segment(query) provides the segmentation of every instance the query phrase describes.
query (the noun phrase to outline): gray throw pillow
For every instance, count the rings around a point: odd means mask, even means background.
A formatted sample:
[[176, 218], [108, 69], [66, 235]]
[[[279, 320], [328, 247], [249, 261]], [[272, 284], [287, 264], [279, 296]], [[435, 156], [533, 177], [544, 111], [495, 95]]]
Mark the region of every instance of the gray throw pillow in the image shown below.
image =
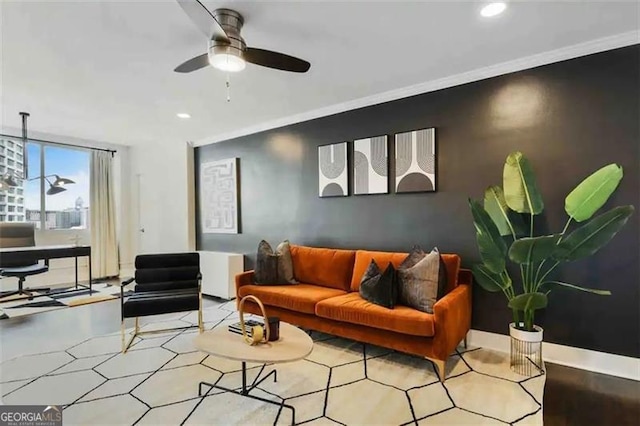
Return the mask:
[[[411, 251], [402, 263], [398, 266], [398, 270], [407, 269], [412, 267], [415, 265], [427, 255], [421, 248], [419, 245], [414, 245]], [[448, 278], [446, 265], [440, 255], [440, 263], [437, 300], [443, 297], [446, 293]], [[398, 284], [399, 292], [401, 292], [403, 287], [402, 278], [399, 274], [398, 277]], [[438, 251], [437, 247], [433, 248]]]
[[413, 266], [405, 269], [398, 269], [398, 276], [401, 284], [400, 295], [400, 303], [418, 310], [429, 313], [433, 313], [433, 306], [437, 300], [438, 294], [440, 267], [440, 256], [438, 250], [434, 249], [421, 260]]
[[289, 242], [286, 240], [277, 246], [275, 253], [269, 243], [262, 239], [258, 246], [256, 265], [254, 272], [254, 279], [256, 284], [267, 285], [294, 284], [298, 282], [294, 279], [293, 266]]
[[293, 284], [297, 283], [294, 277], [293, 263], [290, 248], [290, 243], [287, 239], [278, 245], [276, 249], [276, 254], [278, 257], [278, 280], [289, 284]]

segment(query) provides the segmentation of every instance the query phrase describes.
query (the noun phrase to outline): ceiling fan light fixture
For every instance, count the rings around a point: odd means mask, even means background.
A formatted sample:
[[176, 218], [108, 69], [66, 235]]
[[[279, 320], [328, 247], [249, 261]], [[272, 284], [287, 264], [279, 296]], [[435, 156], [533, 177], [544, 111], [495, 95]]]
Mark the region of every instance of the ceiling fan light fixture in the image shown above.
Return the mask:
[[223, 71], [232, 72], [237, 72], [241, 71], [245, 68], [246, 64], [245, 60], [241, 57], [229, 52], [224, 53], [215, 53], [209, 55], [209, 62], [213, 67]]

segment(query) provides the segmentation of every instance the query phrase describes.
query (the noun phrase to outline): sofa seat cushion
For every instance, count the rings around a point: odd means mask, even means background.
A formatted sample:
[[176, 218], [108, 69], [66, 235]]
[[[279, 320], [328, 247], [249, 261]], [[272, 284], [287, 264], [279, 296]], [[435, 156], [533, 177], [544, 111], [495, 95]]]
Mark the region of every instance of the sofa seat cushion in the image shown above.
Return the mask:
[[430, 337], [435, 335], [434, 315], [426, 313], [401, 305], [396, 305], [394, 309], [385, 308], [369, 302], [360, 297], [359, 293], [352, 292], [345, 295], [334, 297], [320, 301], [316, 306], [316, 315], [320, 317], [340, 321], [387, 330], [410, 335]]
[[241, 298], [248, 295], [256, 296], [265, 305], [274, 306], [303, 313], [314, 314], [316, 303], [325, 299], [346, 294], [345, 291], [308, 284], [300, 283], [301, 284], [265, 286], [253, 285], [244, 285], [238, 289], [238, 293]]
[[331, 288], [348, 291], [350, 286], [355, 256], [355, 251], [351, 250], [344, 250], [291, 245], [291, 251], [294, 274], [296, 280], [302, 283], [308, 283]]

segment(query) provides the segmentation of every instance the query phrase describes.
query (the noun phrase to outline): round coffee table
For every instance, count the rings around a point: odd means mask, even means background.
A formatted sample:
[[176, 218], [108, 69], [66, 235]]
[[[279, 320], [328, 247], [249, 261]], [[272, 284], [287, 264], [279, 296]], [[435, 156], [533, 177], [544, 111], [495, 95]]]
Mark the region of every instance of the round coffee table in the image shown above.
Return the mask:
[[[198, 350], [212, 355], [234, 360], [240, 361], [242, 365], [242, 387], [240, 391], [220, 386], [216, 383], [200, 382], [199, 387], [199, 396], [202, 396], [202, 386], [206, 384], [210, 389], [218, 389], [261, 401], [267, 403], [290, 409], [292, 413], [292, 424], [295, 424], [295, 407], [282, 403], [277, 403], [248, 393], [269, 377], [273, 376], [275, 383], [277, 379], [277, 371], [274, 369], [264, 376], [260, 377], [265, 367], [264, 363], [282, 363], [295, 361], [303, 359], [310, 354], [313, 348], [313, 341], [307, 333], [296, 327], [284, 322], [280, 322], [279, 337], [278, 341], [251, 346], [244, 341], [242, 335], [230, 332], [226, 325], [221, 325], [214, 329], [200, 334], [195, 339], [195, 345]], [[263, 363], [259, 372], [251, 384], [247, 387], [246, 372], [246, 362]]]

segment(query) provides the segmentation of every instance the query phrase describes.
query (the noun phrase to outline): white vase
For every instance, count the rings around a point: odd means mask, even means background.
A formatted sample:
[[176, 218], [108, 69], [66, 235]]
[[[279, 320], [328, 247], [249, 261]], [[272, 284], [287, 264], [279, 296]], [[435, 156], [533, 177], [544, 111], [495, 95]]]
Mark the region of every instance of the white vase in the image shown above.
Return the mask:
[[[543, 339], [543, 328], [542, 328], [534, 324], [534, 331], [528, 331], [515, 328], [515, 323], [511, 322], [509, 325], [510, 336], [513, 338], [526, 343], [520, 346], [520, 351], [526, 355], [530, 355], [538, 350]], [[522, 322], [520, 325], [524, 325]]]

